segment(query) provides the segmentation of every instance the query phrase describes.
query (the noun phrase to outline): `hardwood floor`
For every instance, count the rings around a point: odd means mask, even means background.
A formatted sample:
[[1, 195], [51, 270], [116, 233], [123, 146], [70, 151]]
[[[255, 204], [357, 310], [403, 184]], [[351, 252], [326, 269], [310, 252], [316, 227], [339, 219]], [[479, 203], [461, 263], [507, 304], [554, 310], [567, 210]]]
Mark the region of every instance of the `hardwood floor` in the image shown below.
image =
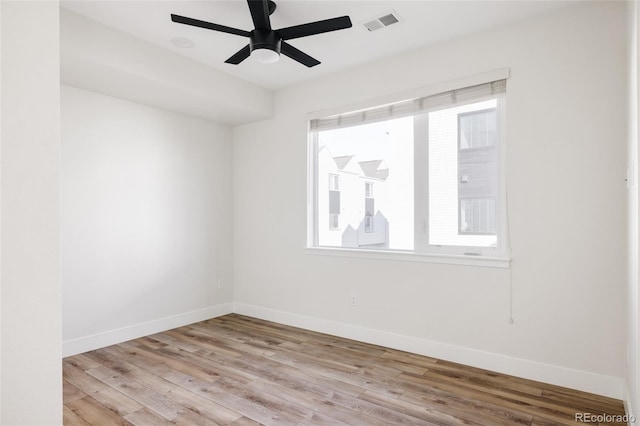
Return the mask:
[[456, 425], [575, 425], [575, 413], [624, 415], [621, 401], [389, 349], [233, 314], [64, 359], [64, 425], [270, 425]]

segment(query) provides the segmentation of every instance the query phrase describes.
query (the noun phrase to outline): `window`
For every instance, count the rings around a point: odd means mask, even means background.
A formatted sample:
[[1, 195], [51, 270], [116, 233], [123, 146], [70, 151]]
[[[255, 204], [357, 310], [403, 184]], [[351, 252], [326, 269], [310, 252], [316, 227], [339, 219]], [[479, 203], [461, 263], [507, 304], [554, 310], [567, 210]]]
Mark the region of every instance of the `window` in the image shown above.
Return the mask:
[[373, 198], [373, 183], [371, 182], [365, 182], [365, 198]]
[[374, 233], [374, 223], [375, 205], [375, 201], [373, 195], [373, 182], [365, 182], [365, 191], [364, 206], [365, 212], [364, 233]]
[[[415, 99], [339, 115], [315, 119], [310, 122], [309, 136], [311, 157], [310, 168], [310, 246], [366, 249], [421, 253], [504, 257], [506, 252], [505, 208], [502, 157], [506, 80], [497, 80]], [[330, 195], [328, 207], [324, 207], [322, 183], [328, 181], [330, 193], [337, 192], [338, 197]], [[341, 233], [327, 232], [338, 228], [336, 218], [322, 219], [325, 213], [340, 216]]]
[[339, 217], [341, 209], [340, 205], [341, 199], [339, 179], [339, 175], [329, 174], [329, 189], [328, 193], [329, 201], [329, 230], [334, 231], [340, 229], [340, 219]]
[[458, 134], [459, 146], [461, 150], [485, 147], [495, 147], [496, 143], [496, 127], [497, 123], [496, 116], [496, 108], [492, 108], [486, 110], [463, 113], [458, 115]]
[[496, 108], [468, 112], [458, 114], [458, 165], [459, 235], [496, 235], [496, 210], [497, 184], [496, 161], [497, 163], [496, 140], [497, 128]]
[[367, 215], [366, 217], [365, 215], [365, 231], [366, 233], [370, 233], [374, 232], [373, 216], [371, 216]]
[[340, 188], [339, 181], [339, 175], [331, 174], [329, 174], [329, 190], [334, 191], [340, 191], [339, 186]]
[[329, 229], [333, 231], [338, 230], [340, 226], [339, 221], [339, 214], [329, 214]]

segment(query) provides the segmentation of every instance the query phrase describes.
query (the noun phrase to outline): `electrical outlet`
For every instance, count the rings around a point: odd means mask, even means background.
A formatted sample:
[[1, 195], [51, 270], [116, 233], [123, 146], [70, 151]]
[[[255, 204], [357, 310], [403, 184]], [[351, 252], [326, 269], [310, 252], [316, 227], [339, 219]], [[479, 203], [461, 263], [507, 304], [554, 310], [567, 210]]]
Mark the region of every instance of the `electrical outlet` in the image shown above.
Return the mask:
[[217, 288], [219, 289], [223, 289], [224, 287], [224, 283], [223, 279], [218, 279]]
[[357, 298], [355, 294], [352, 294], [350, 298], [351, 306], [357, 306]]

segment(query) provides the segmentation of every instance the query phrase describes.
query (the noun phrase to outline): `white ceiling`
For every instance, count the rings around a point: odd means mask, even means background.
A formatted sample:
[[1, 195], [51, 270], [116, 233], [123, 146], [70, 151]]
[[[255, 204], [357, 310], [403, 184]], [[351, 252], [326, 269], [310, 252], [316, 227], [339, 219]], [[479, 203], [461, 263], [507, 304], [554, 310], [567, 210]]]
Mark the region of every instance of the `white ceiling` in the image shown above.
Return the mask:
[[[247, 4], [245, 0], [183, 1], [123, 1], [119, 0], [105, 1], [62, 1], [63, 8], [187, 57], [218, 70], [268, 89], [274, 90], [322, 75], [410, 50], [515, 22], [573, 4], [575, 1], [394, 1], [365, 1], [285, 0], [277, 1], [277, 11], [270, 17], [274, 29], [345, 15], [350, 16], [354, 26], [349, 29], [292, 40], [290, 44], [321, 61], [319, 66], [308, 68], [285, 57], [275, 64], [262, 64], [249, 59], [237, 66], [224, 63], [225, 60], [248, 43], [248, 38], [172, 23], [169, 15], [173, 13], [249, 31], [253, 28]], [[402, 22], [374, 32], [367, 31], [361, 23], [393, 9], [401, 16]], [[196, 44], [191, 48], [177, 48], [170, 40], [177, 37], [188, 38]]]

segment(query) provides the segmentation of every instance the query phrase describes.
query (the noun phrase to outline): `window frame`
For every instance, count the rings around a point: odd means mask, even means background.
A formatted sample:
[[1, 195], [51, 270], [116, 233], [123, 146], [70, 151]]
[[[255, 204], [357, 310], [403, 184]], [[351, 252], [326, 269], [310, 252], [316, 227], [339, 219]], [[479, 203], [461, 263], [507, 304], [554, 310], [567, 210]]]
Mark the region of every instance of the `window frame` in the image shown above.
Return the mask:
[[[496, 247], [462, 246], [446, 246], [429, 244], [429, 167], [420, 167], [421, 164], [428, 164], [429, 158], [428, 123], [428, 115], [429, 111], [415, 116], [414, 125], [414, 230], [414, 252], [448, 255], [459, 255], [501, 258], [508, 258], [509, 249], [506, 236], [507, 230], [506, 189], [505, 173], [506, 165], [505, 156], [506, 150], [505, 145], [506, 128], [503, 124], [506, 116], [506, 93], [498, 96], [488, 96], [483, 99], [497, 98], [496, 114], [497, 126], [496, 144], [497, 165], [496, 224], [497, 240]], [[468, 103], [482, 102], [483, 98], [478, 98]]]
[[[307, 234], [306, 253], [311, 254], [375, 259], [468, 265], [485, 267], [508, 268], [510, 263], [510, 250], [508, 242], [508, 224], [506, 190], [506, 145], [505, 141], [506, 93], [499, 98], [496, 117], [497, 122], [497, 181], [498, 187], [496, 217], [497, 247], [434, 246], [428, 244], [428, 233], [423, 231], [428, 228], [428, 170], [426, 174], [427, 179], [418, 179], [414, 174], [414, 231], [416, 235], [413, 251], [386, 249], [372, 249], [319, 246], [316, 208], [318, 195], [316, 173], [318, 169], [318, 159], [316, 155], [318, 144], [318, 132], [307, 127], [308, 144], [307, 193]], [[489, 72], [429, 86], [348, 106], [313, 112], [308, 115], [309, 120], [337, 115], [349, 111], [354, 111], [393, 103], [413, 98], [418, 98], [457, 89], [509, 78], [510, 72], [508, 68]], [[421, 146], [428, 159], [428, 143], [419, 143], [414, 140], [414, 146], [419, 151]], [[414, 165], [420, 155], [425, 158], [423, 152], [414, 153]], [[478, 98], [471, 102], [479, 102]], [[415, 119], [414, 124], [421, 120]]]

